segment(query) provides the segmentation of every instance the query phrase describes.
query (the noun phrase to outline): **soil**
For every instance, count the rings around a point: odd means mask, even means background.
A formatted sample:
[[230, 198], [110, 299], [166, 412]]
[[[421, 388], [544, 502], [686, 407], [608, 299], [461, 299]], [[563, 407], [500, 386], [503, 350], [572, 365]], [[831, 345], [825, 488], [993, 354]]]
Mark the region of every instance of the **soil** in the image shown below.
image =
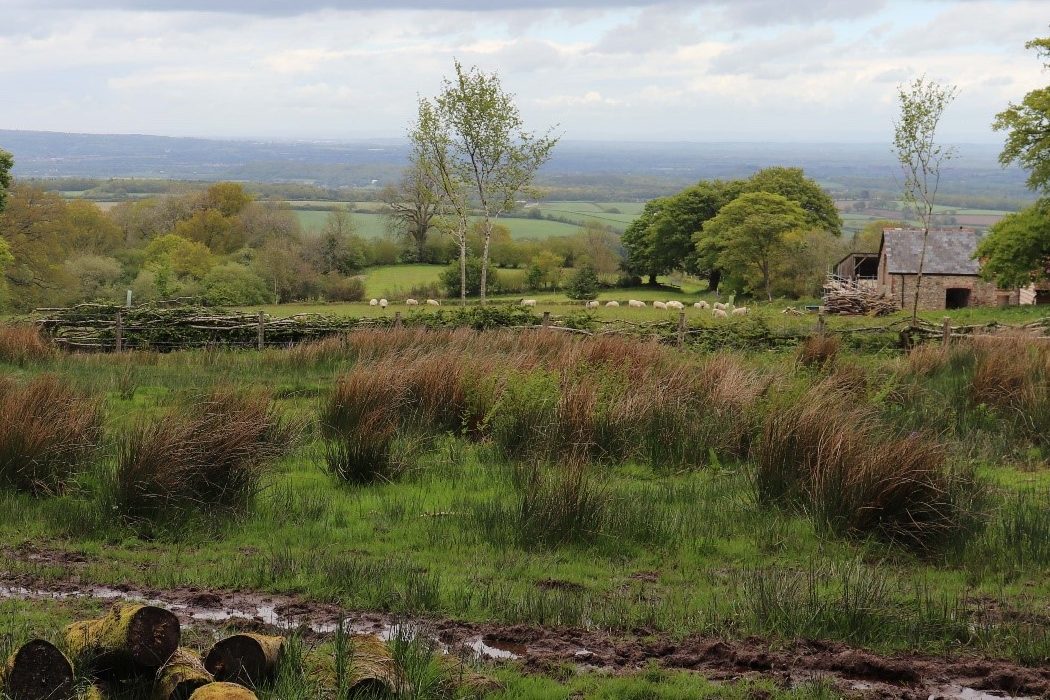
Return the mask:
[[970, 656], [882, 655], [837, 642], [803, 640], [775, 643], [762, 638], [726, 639], [699, 636], [676, 639], [649, 630], [615, 633], [589, 629], [465, 622], [451, 619], [403, 618], [387, 614], [346, 610], [332, 604], [312, 602], [292, 596], [192, 588], [161, 590], [81, 585], [75, 582], [0, 579], [0, 598], [83, 600], [134, 600], [164, 607], [176, 614], [184, 628], [211, 632], [217, 628], [271, 632], [297, 631], [306, 637], [320, 638], [333, 634], [341, 621], [348, 630], [387, 638], [404, 630], [432, 636], [451, 653], [477, 654], [494, 662], [520, 664], [527, 672], [554, 673], [568, 664], [605, 672], [631, 672], [654, 662], [663, 668], [696, 672], [715, 682], [750, 678], [769, 678], [785, 687], [820, 678], [831, 680], [844, 695], [861, 698], [906, 698], [910, 699], [1050, 697], [1050, 667], [1025, 667], [1012, 662]]

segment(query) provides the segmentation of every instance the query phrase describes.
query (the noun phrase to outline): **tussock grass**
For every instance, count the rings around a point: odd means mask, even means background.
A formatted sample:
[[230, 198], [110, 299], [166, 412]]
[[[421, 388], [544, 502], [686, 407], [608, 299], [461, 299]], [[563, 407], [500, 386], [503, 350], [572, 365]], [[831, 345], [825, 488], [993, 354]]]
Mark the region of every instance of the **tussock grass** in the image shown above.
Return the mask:
[[174, 522], [194, 514], [233, 513], [246, 511], [260, 487], [267, 469], [296, 442], [300, 429], [298, 424], [285, 418], [267, 395], [221, 387], [185, 407], [174, 409], [154, 420], [145, 420], [132, 427], [119, 444], [116, 473], [116, 505], [122, 515], [130, 521]]
[[797, 352], [797, 360], [802, 366], [821, 368], [829, 367], [834, 364], [841, 346], [841, 342], [838, 336], [826, 334], [816, 334], [808, 337], [801, 343]]
[[54, 350], [43, 337], [35, 326], [29, 325], [14, 325], [0, 324], [0, 363], [6, 363], [20, 366], [24, 366], [28, 363], [47, 359], [54, 355]]
[[99, 403], [72, 387], [70, 383], [54, 375], [43, 374], [20, 384], [10, 377], [0, 377], [0, 482], [3, 486], [41, 495], [61, 493], [75, 476], [89, 467], [102, 442], [102, 419]]

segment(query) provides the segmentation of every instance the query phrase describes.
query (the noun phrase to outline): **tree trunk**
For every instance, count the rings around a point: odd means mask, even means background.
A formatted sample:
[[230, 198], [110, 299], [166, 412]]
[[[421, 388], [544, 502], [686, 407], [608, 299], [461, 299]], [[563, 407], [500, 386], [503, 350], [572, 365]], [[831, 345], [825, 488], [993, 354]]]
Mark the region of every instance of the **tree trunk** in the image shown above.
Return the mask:
[[319, 681], [322, 686], [336, 689], [341, 697], [393, 697], [402, 689], [403, 679], [396, 662], [387, 643], [372, 635], [354, 635], [348, 636], [346, 652], [337, 660], [332, 653], [311, 653], [307, 655], [305, 664], [308, 674]]
[[920, 255], [920, 259], [916, 279], [916, 287], [914, 297], [911, 325], [915, 326], [917, 322], [917, 309], [919, 301], [927, 246], [929, 230], [929, 224], [924, 221], [923, 236], [923, 243]]
[[188, 648], [180, 647], [176, 651], [164, 666], [158, 669], [155, 696], [159, 700], [187, 700], [195, 690], [214, 681], [213, 677], [204, 666], [197, 654]]
[[718, 269], [712, 269], [708, 274], [708, 291], [717, 291], [721, 278], [722, 272]]
[[486, 300], [487, 286], [487, 278], [489, 259], [489, 254], [492, 231], [492, 222], [486, 218], [485, 225], [485, 233], [483, 246], [481, 274], [480, 293], [481, 304], [485, 304]]
[[654, 273], [650, 273], [648, 277], [648, 281], [647, 284], [652, 286], [656, 286], [657, 282], [657, 275]]
[[180, 626], [177, 617], [169, 611], [154, 606], [131, 604], [119, 604], [114, 606], [108, 615], [100, 619], [77, 622], [65, 627], [65, 636], [68, 650], [75, 656], [89, 659], [91, 664], [100, 672], [116, 672], [146, 668], [155, 669], [163, 665], [177, 649], [180, 638]]
[[460, 246], [460, 291], [461, 305], [466, 306], [466, 235], [464, 230], [459, 242]]
[[34, 639], [20, 646], [7, 660], [5, 665], [0, 668], [0, 695], [15, 700], [71, 700], [76, 696], [74, 675], [71, 663], [61, 651], [50, 643], [42, 639]]
[[284, 649], [284, 637], [272, 636], [251, 633], [235, 634], [218, 642], [211, 648], [204, 660], [204, 667], [219, 681], [230, 681], [253, 687], [273, 674]]

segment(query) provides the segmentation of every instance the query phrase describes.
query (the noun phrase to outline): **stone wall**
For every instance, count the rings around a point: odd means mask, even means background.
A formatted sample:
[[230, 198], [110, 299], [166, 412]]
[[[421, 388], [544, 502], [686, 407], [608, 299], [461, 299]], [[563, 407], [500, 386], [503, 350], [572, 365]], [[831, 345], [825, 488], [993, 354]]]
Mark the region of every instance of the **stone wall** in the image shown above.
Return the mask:
[[[924, 275], [920, 292], [919, 305], [920, 310], [940, 310], [946, 308], [946, 293], [948, 289], [959, 288], [971, 290], [968, 306], [993, 307], [997, 305], [997, 286], [973, 275]], [[892, 299], [903, 308], [910, 308], [914, 298], [917, 275], [890, 275], [882, 274], [880, 281], [882, 294]], [[1015, 305], [1019, 302], [1017, 289], [1010, 292], [1009, 305]]]

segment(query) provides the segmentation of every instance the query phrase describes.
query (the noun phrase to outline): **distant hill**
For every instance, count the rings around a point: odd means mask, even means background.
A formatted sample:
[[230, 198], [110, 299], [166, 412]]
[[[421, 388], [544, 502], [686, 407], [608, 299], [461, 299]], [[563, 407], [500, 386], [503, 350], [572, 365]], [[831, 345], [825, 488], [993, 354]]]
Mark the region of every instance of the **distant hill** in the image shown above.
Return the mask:
[[[408, 155], [408, 143], [398, 139], [343, 142], [222, 140], [123, 134], [106, 135], [0, 130], [0, 147], [16, 155], [15, 176], [29, 178], [154, 178], [184, 180], [210, 180], [231, 179], [264, 182], [305, 182], [330, 187], [364, 187], [381, 185], [396, 179]], [[641, 191], [666, 192], [702, 178], [742, 177], [768, 165], [798, 165], [828, 188], [898, 190], [897, 168], [888, 144], [842, 144], [610, 142], [563, 141], [541, 174], [543, 183], [565, 187], [600, 188], [631, 180]], [[1015, 168], [1003, 169], [997, 163], [998, 146], [989, 144], [961, 144], [958, 157], [944, 171], [942, 191], [948, 193], [981, 194], [1028, 198], [1023, 172]]]

